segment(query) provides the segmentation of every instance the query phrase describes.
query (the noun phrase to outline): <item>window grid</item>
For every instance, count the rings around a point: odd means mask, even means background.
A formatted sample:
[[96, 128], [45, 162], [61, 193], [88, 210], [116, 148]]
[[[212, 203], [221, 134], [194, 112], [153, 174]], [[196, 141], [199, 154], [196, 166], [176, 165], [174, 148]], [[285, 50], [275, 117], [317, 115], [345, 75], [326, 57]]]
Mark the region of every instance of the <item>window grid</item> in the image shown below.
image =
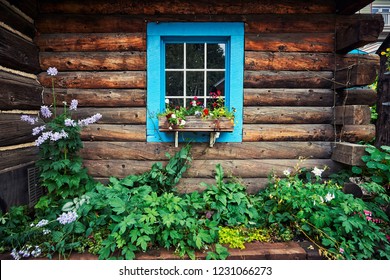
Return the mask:
[[192, 100], [195, 96], [187, 96], [187, 72], [196, 72], [203, 71], [203, 96], [196, 96], [205, 100], [203, 106], [206, 106], [208, 100], [213, 99], [209, 96], [209, 92], [207, 88], [207, 76], [208, 72], [226, 72], [226, 67], [225, 69], [221, 69], [207, 68], [207, 54], [208, 50], [207, 49], [208, 43], [204, 43], [204, 55], [203, 53], [204, 59], [203, 68], [193, 68], [187, 69], [187, 43], [183, 42], [183, 68], [165, 68], [165, 72], [183, 72], [183, 96], [178, 96], [166, 95], [165, 97], [169, 99], [172, 98], [172, 99], [183, 100], [183, 107], [190, 106], [187, 104], [187, 100]]

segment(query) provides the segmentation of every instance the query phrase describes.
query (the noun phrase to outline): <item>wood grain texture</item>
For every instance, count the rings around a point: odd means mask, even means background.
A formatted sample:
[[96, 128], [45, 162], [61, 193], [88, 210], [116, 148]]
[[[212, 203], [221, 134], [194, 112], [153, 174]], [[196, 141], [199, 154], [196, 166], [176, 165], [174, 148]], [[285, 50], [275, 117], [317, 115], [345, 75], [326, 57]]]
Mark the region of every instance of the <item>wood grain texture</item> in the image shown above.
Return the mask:
[[146, 125], [124, 125], [102, 124], [93, 124], [95, 125], [90, 125], [84, 128], [81, 133], [81, 137], [83, 140], [100, 141], [146, 141]]
[[[254, 142], [232, 143], [222, 143], [216, 142], [213, 148], [209, 147], [208, 143], [194, 143], [191, 148], [191, 155], [193, 159], [286, 159], [311, 158], [330, 158], [332, 147], [332, 142]], [[174, 147], [174, 143], [155, 143], [133, 142], [120, 142], [86, 141], [80, 155], [85, 159], [96, 160], [122, 159], [141, 160], [167, 160], [166, 153], [172, 155], [180, 150], [181, 146], [177, 148]]]

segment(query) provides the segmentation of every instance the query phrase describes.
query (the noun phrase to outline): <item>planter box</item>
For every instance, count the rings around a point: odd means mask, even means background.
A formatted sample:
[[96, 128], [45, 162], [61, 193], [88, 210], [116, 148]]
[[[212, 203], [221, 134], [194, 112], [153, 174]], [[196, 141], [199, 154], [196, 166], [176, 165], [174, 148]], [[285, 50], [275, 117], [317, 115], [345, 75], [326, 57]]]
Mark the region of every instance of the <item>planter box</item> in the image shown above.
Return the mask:
[[190, 116], [186, 117], [186, 121], [185, 125], [181, 127], [177, 125], [170, 125], [165, 117], [159, 117], [159, 131], [164, 132], [175, 132], [175, 147], [179, 146], [178, 145], [178, 132], [210, 132], [210, 147], [213, 147], [214, 144], [219, 135], [220, 132], [232, 132], [234, 129], [234, 121], [227, 118], [223, 117], [216, 119], [211, 119], [197, 118], [194, 116]]

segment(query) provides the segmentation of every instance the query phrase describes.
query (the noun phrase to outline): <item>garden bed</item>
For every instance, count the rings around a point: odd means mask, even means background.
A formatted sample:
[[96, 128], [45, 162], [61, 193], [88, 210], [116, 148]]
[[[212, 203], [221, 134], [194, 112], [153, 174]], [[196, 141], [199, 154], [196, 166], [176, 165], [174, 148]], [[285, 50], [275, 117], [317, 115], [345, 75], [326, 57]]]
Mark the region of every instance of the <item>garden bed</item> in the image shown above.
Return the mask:
[[[300, 242], [292, 242], [263, 243], [261, 242], [254, 242], [245, 244], [245, 249], [229, 249], [229, 255], [226, 260], [307, 260], [322, 259], [318, 251], [311, 243], [306, 241]], [[137, 253], [135, 260], [178, 260], [182, 259], [171, 251], [164, 249], [156, 249], [145, 252]], [[70, 260], [98, 260], [98, 256], [88, 253], [73, 253], [67, 258]], [[9, 254], [0, 254], [0, 260], [11, 260], [14, 258]], [[196, 253], [196, 259], [206, 259], [206, 253]], [[59, 260], [59, 256], [54, 256], [52, 260]], [[44, 260], [47, 258], [33, 258]]]

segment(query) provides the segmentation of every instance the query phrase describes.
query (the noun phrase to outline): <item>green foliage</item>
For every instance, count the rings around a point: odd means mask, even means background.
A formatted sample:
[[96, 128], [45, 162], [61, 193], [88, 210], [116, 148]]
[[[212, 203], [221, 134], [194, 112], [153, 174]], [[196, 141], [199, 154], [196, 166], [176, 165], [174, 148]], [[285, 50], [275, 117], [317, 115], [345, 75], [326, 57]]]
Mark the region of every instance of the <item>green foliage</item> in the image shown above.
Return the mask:
[[[388, 220], [383, 211], [380, 216], [383, 220], [381, 224], [374, 223], [366, 217], [366, 213], [372, 210], [372, 206], [360, 199], [355, 199], [350, 195], [343, 193], [338, 185], [330, 181], [323, 182], [319, 178], [313, 179], [306, 174], [298, 173], [285, 179], [275, 178], [275, 183], [260, 193], [263, 200], [262, 204], [266, 217], [264, 227], [271, 227], [276, 224], [281, 228], [309, 239], [317, 244], [324, 256], [330, 258], [365, 259], [390, 258], [390, 245], [386, 238], [386, 232], [388, 228]], [[381, 209], [377, 209], [376, 215]]]
[[203, 194], [203, 197], [206, 204], [206, 208], [212, 213], [212, 219], [218, 222], [218, 224], [235, 226], [238, 225], [244, 225], [253, 226], [258, 216], [258, 212], [253, 205], [253, 202], [251, 197], [247, 195], [245, 187], [239, 182], [232, 180], [225, 182], [224, 179], [224, 173], [220, 164], [217, 164], [215, 177], [216, 181], [215, 185], [202, 184], [207, 187]]
[[271, 237], [269, 233], [266, 229], [258, 228], [246, 228], [241, 226], [239, 227], [220, 227], [219, 234], [219, 241], [221, 244], [225, 244], [232, 248], [245, 249], [245, 243], [249, 243], [254, 241], [265, 242], [270, 242], [272, 241]]

